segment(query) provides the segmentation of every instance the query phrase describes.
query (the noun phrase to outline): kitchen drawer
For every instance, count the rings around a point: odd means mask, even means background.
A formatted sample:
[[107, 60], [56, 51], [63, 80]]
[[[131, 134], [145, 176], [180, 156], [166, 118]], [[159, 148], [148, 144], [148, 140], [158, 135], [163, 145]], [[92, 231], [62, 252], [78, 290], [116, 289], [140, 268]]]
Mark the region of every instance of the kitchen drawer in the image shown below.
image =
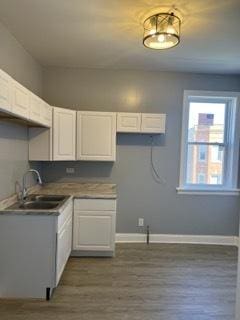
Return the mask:
[[59, 233], [62, 228], [68, 219], [72, 217], [73, 213], [73, 205], [71, 201], [64, 210], [57, 218], [58, 218], [57, 221], [57, 232]]
[[114, 199], [75, 199], [74, 204], [74, 210], [85, 211], [116, 211], [116, 200]]

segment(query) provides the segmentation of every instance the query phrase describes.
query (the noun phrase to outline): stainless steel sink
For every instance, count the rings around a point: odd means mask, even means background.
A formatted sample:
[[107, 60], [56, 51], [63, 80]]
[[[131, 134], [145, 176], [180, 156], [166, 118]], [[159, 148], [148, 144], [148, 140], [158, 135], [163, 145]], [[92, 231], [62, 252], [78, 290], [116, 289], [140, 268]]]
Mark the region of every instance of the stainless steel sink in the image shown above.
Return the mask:
[[48, 201], [52, 201], [56, 202], [55, 201], [59, 202], [65, 200], [66, 198], [66, 196], [58, 195], [30, 195], [28, 196], [27, 196], [26, 200], [29, 201], [43, 201], [41, 202]]
[[30, 210], [28, 209], [41, 210], [54, 209], [58, 207], [59, 203], [60, 202], [56, 202], [38, 201], [27, 201], [23, 203], [16, 203], [7, 209], [17, 209], [15, 210], [23, 209]]
[[70, 196], [54, 195], [30, 195], [28, 196], [27, 196], [24, 202], [18, 202], [7, 208], [5, 209], [10, 210], [47, 210], [56, 209], [62, 205], [69, 197]]

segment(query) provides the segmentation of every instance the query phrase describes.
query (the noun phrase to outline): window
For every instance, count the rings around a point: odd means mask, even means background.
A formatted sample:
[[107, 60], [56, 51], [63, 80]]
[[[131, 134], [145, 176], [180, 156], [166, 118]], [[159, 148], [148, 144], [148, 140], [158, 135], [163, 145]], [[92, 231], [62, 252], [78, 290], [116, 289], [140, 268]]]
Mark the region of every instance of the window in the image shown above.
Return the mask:
[[205, 177], [206, 177], [204, 173], [198, 173], [198, 179], [197, 180], [199, 184], [205, 184]]
[[223, 161], [223, 148], [222, 148], [218, 146], [213, 146], [212, 151], [211, 158], [212, 162], [219, 162]]
[[205, 162], [206, 160], [207, 154], [206, 156], [207, 152], [207, 149], [205, 145], [199, 145], [198, 148], [198, 161]]
[[228, 190], [236, 189], [237, 185], [237, 165], [238, 153], [237, 138], [238, 136], [236, 123], [236, 119], [238, 111], [238, 93], [207, 92], [185, 91], [184, 96], [184, 100], [182, 132], [181, 169], [179, 191], [190, 190], [207, 191]]
[[211, 184], [221, 184], [221, 175], [217, 174], [212, 174], [210, 178]]

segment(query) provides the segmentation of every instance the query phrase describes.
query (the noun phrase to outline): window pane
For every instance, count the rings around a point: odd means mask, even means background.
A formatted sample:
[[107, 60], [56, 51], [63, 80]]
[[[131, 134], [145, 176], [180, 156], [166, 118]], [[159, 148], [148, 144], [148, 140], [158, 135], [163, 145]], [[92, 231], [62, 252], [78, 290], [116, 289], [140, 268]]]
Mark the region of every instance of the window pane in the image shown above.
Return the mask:
[[212, 146], [211, 159], [212, 162], [221, 162], [223, 158], [223, 147], [219, 146]]
[[222, 103], [190, 102], [189, 116], [188, 137], [188, 142], [213, 142], [224, 143], [224, 136], [225, 114], [226, 104]]
[[[206, 145], [188, 145], [187, 171], [187, 175], [186, 179], [188, 184], [204, 184], [215, 185], [222, 184], [223, 178], [223, 167], [224, 151], [224, 147], [220, 146]], [[202, 156], [204, 151], [204, 157]]]

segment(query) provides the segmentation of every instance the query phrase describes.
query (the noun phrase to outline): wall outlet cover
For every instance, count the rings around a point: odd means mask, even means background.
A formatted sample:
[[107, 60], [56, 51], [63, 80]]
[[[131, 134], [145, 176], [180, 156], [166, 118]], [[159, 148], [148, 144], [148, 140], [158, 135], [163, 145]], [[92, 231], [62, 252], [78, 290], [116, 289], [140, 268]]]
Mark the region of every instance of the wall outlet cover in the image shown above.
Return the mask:
[[75, 172], [75, 168], [66, 168], [66, 173], [69, 174], [74, 174]]
[[138, 221], [138, 225], [139, 227], [143, 227], [144, 225], [144, 219], [143, 218], [139, 218]]

